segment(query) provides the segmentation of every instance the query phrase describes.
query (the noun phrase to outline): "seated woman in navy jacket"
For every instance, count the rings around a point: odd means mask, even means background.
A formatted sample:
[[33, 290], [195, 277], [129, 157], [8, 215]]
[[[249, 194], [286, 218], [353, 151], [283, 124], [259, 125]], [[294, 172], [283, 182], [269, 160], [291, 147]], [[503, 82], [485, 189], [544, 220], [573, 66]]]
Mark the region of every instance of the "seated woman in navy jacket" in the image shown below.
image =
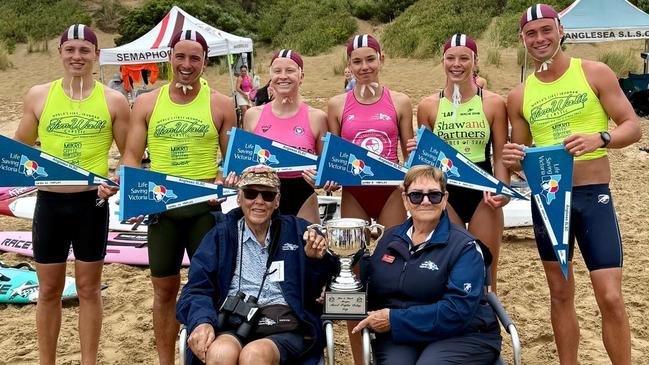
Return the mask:
[[492, 364], [498, 357], [501, 345], [498, 322], [493, 311], [484, 300], [484, 290], [486, 270], [480, 244], [467, 230], [450, 222], [445, 209], [448, 197], [444, 175], [441, 171], [430, 166], [415, 166], [408, 171], [403, 182], [403, 202], [412, 217], [402, 224], [387, 231], [380, 241], [374, 253], [364, 264], [364, 275], [367, 280], [370, 312], [367, 317], [354, 328], [355, 333], [368, 326], [378, 335], [372, 345], [377, 364]]

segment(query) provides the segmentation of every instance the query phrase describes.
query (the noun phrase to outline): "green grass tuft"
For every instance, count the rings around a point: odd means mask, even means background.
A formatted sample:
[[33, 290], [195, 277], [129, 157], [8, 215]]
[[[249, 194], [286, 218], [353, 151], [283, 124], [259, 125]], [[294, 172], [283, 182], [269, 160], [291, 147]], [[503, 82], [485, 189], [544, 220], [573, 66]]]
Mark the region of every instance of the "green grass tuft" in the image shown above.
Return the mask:
[[612, 51], [608, 51], [599, 55], [598, 60], [608, 65], [615, 73], [619, 77], [627, 77], [629, 72], [636, 73], [641, 69], [638, 59], [635, 55], [635, 52], [630, 51], [624, 52]]
[[0, 71], [4, 71], [8, 69], [13, 67], [13, 65], [9, 60], [8, 56], [8, 52], [3, 44], [0, 44]]

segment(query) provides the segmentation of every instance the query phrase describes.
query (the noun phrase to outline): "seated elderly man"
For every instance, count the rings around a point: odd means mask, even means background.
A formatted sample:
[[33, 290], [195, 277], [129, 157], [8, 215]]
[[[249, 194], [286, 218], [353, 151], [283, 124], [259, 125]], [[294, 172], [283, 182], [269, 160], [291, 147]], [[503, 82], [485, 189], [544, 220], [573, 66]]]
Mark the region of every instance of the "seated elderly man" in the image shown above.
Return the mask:
[[448, 194], [443, 172], [430, 166], [413, 166], [404, 177], [402, 197], [404, 206], [412, 216], [403, 223], [388, 230], [379, 242], [372, 256], [363, 262], [363, 273], [368, 283], [368, 298], [370, 310], [367, 317], [353, 329], [354, 333], [369, 326], [377, 334], [372, 346], [377, 364], [493, 364], [499, 355], [501, 344], [498, 322], [493, 311], [483, 298], [486, 271], [483, 256], [488, 254], [488, 249], [460, 225], [451, 224], [446, 209]]
[[326, 253], [326, 241], [312, 230], [307, 231], [308, 222], [297, 217], [278, 214], [280, 180], [274, 170], [264, 167], [254, 167], [244, 170], [238, 185], [240, 189], [237, 199], [240, 207], [227, 213], [215, 213], [216, 225], [204, 238], [192, 259], [188, 281], [183, 289], [177, 305], [177, 319], [188, 327], [188, 343], [191, 351], [187, 351], [187, 364], [301, 364], [317, 363], [324, 347], [324, 337], [320, 320], [321, 306], [316, 301], [326, 280], [336, 270], [336, 260]]

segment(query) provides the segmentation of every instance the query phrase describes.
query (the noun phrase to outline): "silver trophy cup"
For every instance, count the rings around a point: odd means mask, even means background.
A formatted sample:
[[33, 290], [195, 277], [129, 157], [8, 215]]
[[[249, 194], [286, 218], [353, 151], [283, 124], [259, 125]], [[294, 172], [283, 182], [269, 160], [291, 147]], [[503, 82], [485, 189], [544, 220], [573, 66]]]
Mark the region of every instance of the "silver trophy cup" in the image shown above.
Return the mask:
[[318, 228], [321, 232], [325, 233], [328, 239], [328, 250], [340, 259], [341, 267], [339, 274], [333, 279], [330, 285], [330, 289], [335, 292], [356, 292], [362, 289], [362, 284], [351, 270], [352, 262], [354, 255], [360, 250], [364, 250], [369, 247], [370, 233], [372, 229], [378, 229], [379, 235], [376, 241], [382, 237], [384, 230], [384, 226], [377, 224], [368, 225], [367, 221], [360, 219], [343, 218], [328, 220], [325, 225], [315, 224], [310, 225], [308, 228]]

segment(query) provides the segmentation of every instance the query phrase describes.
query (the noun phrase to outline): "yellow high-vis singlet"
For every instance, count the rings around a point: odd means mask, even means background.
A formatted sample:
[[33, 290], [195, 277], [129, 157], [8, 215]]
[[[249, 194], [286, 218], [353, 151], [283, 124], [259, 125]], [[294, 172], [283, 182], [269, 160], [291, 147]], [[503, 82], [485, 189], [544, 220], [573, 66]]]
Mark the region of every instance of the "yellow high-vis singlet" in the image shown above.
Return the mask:
[[482, 102], [482, 92], [478, 88], [478, 93], [468, 101], [459, 105], [456, 111], [458, 116], [454, 117], [453, 106], [451, 102], [440, 93], [440, 99], [438, 110], [433, 129], [433, 133], [437, 135], [456, 150], [460, 152], [472, 162], [476, 163], [485, 161], [489, 155], [489, 143], [491, 136], [491, 128], [489, 122], [484, 114]]
[[44, 109], [39, 119], [38, 132], [42, 151], [50, 154], [72, 164], [104, 177], [108, 175], [108, 152], [111, 146], [113, 138], [111, 117], [108, 108], [102, 84], [97, 81], [94, 82], [93, 90], [87, 99], [79, 100], [73, 100], [65, 94], [61, 79], [52, 82], [45, 104]]
[[199, 92], [195, 99], [186, 104], [177, 104], [172, 101], [169, 94], [169, 84], [161, 87], [155, 106], [148, 125], [148, 141], [151, 163], [151, 170], [161, 173], [194, 179], [212, 179], [216, 177], [217, 171], [217, 156], [219, 149], [218, 132], [212, 120], [210, 101], [210, 88], [205, 84], [201, 83]]
[[[569, 67], [563, 75], [553, 82], [540, 82], [533, 73], [527, 78], [524, 89], [523, 108], [524, 117], [530, 125], [530, 130], [536, 146], [544, 146], [560, 144], [570, 135], [579, 134], [592, 134], [608, 130], [608, 117], [599, 100], [591, 88], [583, 71], [581, 59], [577, 58], [571, 58]], [[597, 159], [607, 155], [607, 148], [600, 148], [575, 159], [576, 161]]]

